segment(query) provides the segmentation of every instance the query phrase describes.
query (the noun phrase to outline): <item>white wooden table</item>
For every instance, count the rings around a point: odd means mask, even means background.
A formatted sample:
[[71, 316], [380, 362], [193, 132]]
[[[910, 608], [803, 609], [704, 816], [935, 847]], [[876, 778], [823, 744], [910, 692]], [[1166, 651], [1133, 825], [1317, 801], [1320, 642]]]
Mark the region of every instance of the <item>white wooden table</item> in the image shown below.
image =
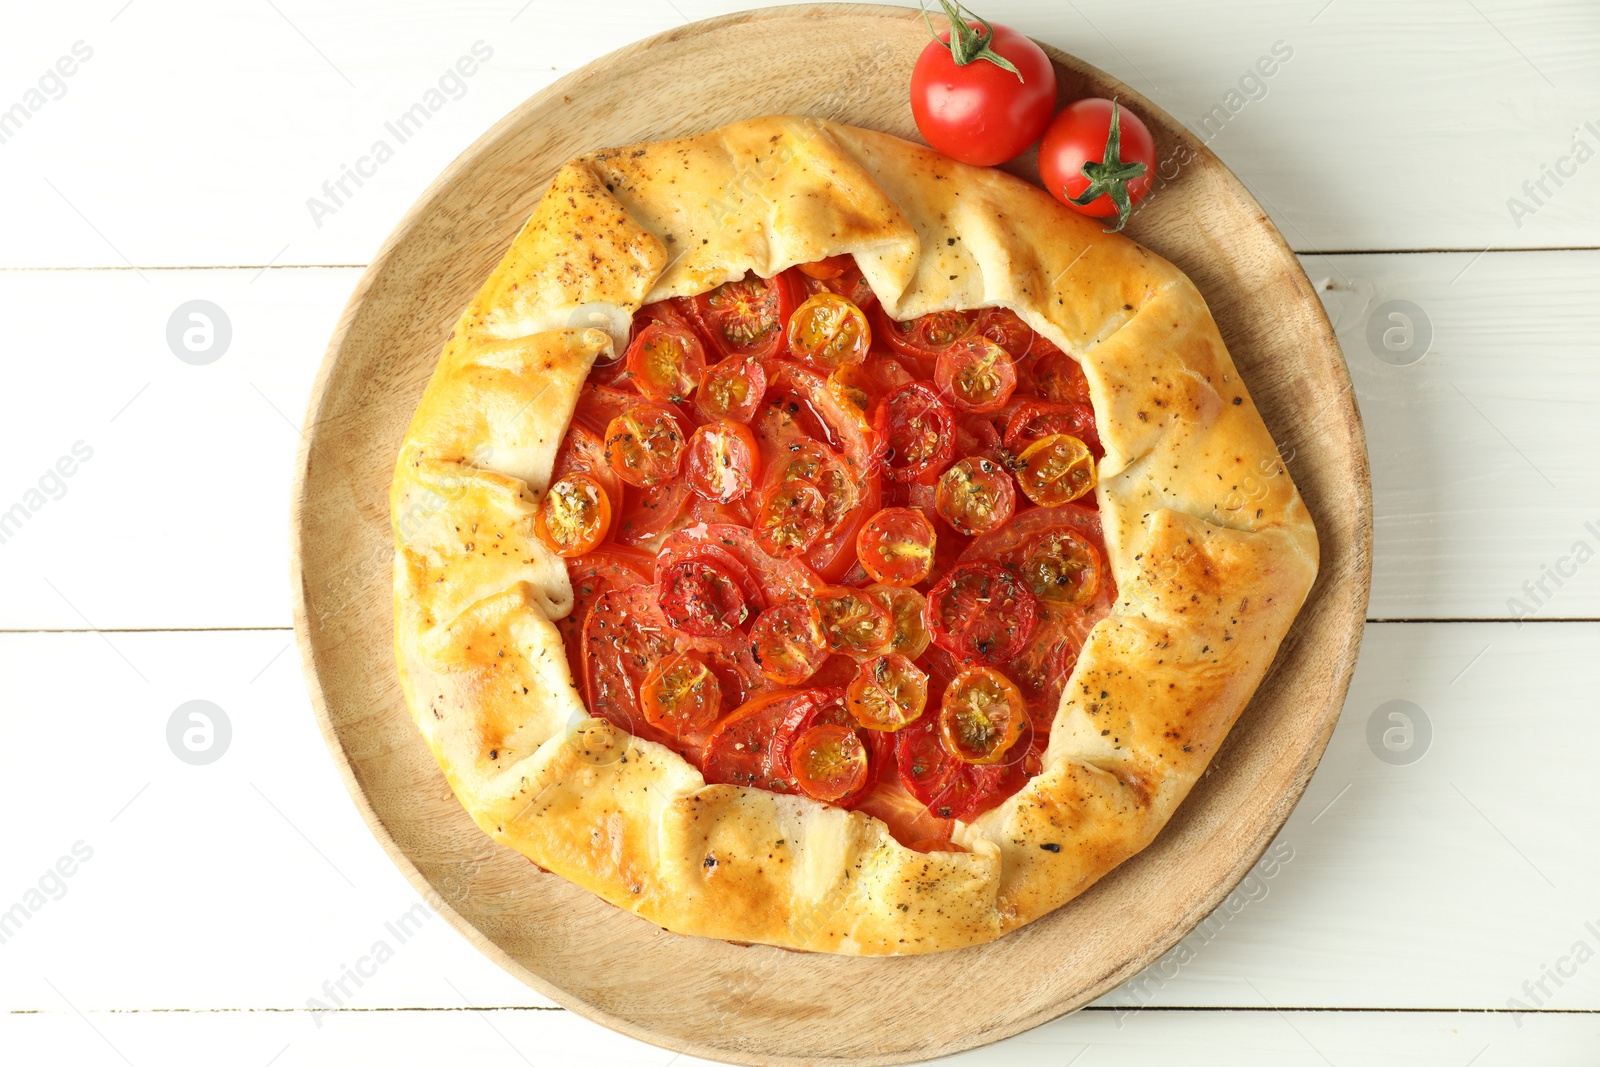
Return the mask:
[[[140, 0], [51, 5], [6, 0], [0, 36], [0, 322], [6, 381], [0, 460], [0, 805], [0, 1059], [7, 1063], [291, 1065], [396, 1062], [663, 1064], [671, 1054], [615, 1035], [557, 1008], [498, 970], [425, 909], [367, 832], [325, 754], [291, 647], [285, 519], [297, 427], [326, 338], [365, 261], [425, 184], [499, 116], [562, 73], [639, 37], [746, 5], [747, 0], [602, 0], [598, 3], [251, 0], [227, 5]], [[1255, 192], [1317, 281], [1349, 361], [1370, 440], [1378, 520], [1370, 624], [1344, 716], [1308, 793], [1269, 854], [1280, 857], [1170, 956], [1095, 1007], [961, 1059], [972, 1064], [1600, 1064], [1600, 696], [1600, 240], [1600, 37], [1600, 4], [1474, 0], [1394, 3], [985, 0], [981, 12], [1099, 64], [1193, 126]], [[185, 362], [169, 342], [170, 320], [195, 299], [220, 307], [231, 335]], [[206, 765], [179, 760], [167, 738], [177, 708], [196, 699], [221, 709]], [[430, 119], [381, 163], [361, 161], [392, 120], [440, 88]], [[439, 79], [477, 44], [493, 53], [471, 78]], [[1246, 75], [1279, 41], [1293, 52], [1269, 80]], [[960, 1000], [980, 990], [908, 990]]]

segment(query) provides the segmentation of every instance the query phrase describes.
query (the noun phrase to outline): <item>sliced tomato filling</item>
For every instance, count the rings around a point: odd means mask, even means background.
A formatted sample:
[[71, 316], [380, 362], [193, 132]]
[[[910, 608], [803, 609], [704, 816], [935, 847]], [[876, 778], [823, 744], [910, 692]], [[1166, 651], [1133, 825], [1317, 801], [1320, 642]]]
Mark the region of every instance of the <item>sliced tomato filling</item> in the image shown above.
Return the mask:
[[1000, 804], [1039, 772], [1054, 716], [1088, 634], [1116, 600], [1093, 489], [1103, 449], [1085, 375], [1077, 362], [1007, 309], [950, 310], [900, 322], [887, 315], [851, 256], [836, 256], [764, 279], [751, 274], [700, 295], [648, 305], [635, 314], [628, 356], [591, 370], [552, 472], [565, 494], [545, 508], [543, 540], [566, 558], [575, 607], [557, 626], [590, 710], [642, 739], [668, 745], [702, 770], [707, 781], [800, 795], [879, 816], [908, 847], [951, 849], [956, 826]]

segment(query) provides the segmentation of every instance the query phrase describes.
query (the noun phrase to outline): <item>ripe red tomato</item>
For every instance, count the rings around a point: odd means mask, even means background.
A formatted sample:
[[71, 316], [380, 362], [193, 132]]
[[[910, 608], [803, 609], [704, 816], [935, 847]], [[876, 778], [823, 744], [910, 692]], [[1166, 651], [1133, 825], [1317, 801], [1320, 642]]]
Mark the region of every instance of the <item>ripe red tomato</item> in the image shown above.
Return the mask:
[[1156, 162], [1155, 146], [1149, 130], [1137, 115], [1105, 98], [1087, 98], [1066, 106], [1050, 123], [1040, 143], [1039, 167], [1042, 184], [1059, 200], [1083, 214], [1099, 218], [1117, 217], [1116, 230], [1122, 230], [1134, 206], [1151, 188]]
[[998, 165], [1019, 155], [1038, 138], [1048, 124], [1056, 101], [1056, 74], [1048, 57], [1030, 38], [1010, 28], [963, 16], [956, 4], [941, 0], [952, 26], [925, 47], [914, 68], [911, 83], [911, 106], [919, 131], [932, 147], [954, 158], [980, 166]]

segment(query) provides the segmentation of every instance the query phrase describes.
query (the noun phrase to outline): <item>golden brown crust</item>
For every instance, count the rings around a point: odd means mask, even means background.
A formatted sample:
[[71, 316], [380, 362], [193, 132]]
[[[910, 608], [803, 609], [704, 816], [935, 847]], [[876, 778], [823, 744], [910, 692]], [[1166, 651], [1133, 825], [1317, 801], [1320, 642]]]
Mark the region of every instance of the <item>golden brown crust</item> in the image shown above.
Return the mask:
[[[566, 166], [452, 335], [402, 448], [392, 493], [396, 538], [396, 648], [409, 707], [461, 801], [493, 838], [620, 906], [674, 931], [822, 951], [875, 955], [936, 951], [987, 941], [1057, 908], [1150, 842], [1197, 780], [1266, 671], [1316, 575], [1317, 541], [1310, 519], [1197, 290], [1174, 266], [1005, 173], [965, 166], [894, 137], [812, 119], [772, 116], [673, 141], [602, 151]], [[889, 313], [901, 319], [941, 309], [1005, 305], [1084, 364], [1106, 448], [1098, 494], [1119, 601], [1090, 634], [1056, 716], [1044, 770], [1011, 799], [956, 830], [965, 852], [918, 853], [897, 843], [880, 820], [796, 797], [706, 783], [687, 760], [586, 715], [553, 622], [572, 606], [564, 567], [532, 536], [530, 519], [589, 366], [621, 340], [620, 323], [643, 303], [843, 252], [852, 252]]]

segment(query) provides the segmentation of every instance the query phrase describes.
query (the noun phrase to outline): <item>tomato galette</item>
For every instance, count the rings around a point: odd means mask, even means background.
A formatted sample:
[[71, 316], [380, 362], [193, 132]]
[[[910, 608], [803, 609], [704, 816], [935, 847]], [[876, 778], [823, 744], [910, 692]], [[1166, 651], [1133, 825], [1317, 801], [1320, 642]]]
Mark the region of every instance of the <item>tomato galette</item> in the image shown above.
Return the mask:
[[1150, 842], [1197, 779], [1264, 674], [1316, 575], [1317, 541], [1306, 511], [1196, 289], [1171, 265], [1008, 174], [964, 165], [893, 137], [815, 120], [776, 116], [684, 139], [598, 152], [565, 166], [446, 344], [399, 456], [392, 496], [397, 543], [395, 644], [413, 716], [464, 806], [490, 836], [611, 902], [673, 931], [855, 955], [918, 953], [981, 943], [1053, 910]]

